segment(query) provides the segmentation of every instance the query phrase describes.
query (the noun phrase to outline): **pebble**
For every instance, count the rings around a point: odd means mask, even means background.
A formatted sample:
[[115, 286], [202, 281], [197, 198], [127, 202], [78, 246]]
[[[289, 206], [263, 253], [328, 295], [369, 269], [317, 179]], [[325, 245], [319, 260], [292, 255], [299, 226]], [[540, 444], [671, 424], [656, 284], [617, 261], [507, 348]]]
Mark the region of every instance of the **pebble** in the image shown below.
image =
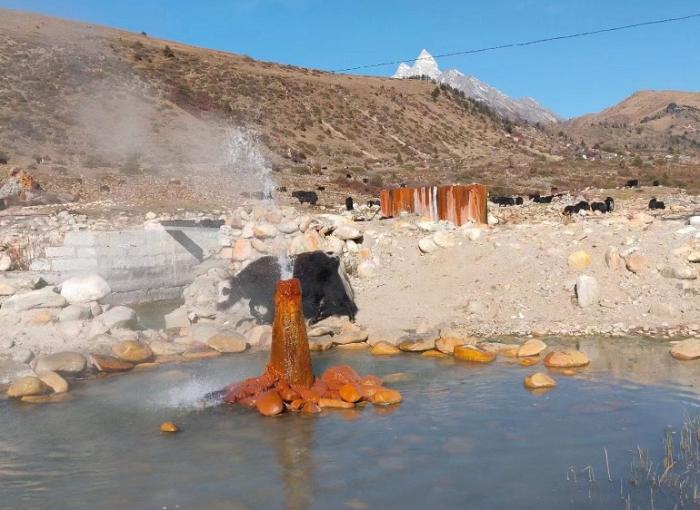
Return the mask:
[[398, 391], [391, 389], [385, 388], [381, 388], [373, 394], [370, 400], [372, 404], [377, 405], [391, 405], [399, 403], [402, 401], [402, 396]]
[[542, 341], [538, 339], [530, 339], [520, 346], [517, 352], [517, 357], [524, 357], [537, 356], [547, 348], [547, 344]]
[[165, 421], [167, 422], [163, 422], [160, 426], [160, 431], [166, 433], [176, 433], [180, 430], [178, 426], [171, 421]]

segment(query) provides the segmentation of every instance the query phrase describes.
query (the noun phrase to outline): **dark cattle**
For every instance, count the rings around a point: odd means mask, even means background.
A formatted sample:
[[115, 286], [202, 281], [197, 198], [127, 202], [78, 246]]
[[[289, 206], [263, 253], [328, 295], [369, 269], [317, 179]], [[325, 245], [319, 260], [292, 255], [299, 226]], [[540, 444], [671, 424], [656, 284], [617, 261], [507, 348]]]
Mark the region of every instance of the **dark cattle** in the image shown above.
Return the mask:
[[516, 197], [515, 200], [516, 205], [523, 205], [524, 201], [522, 197]]
[[539, 193], [535, 193], [533, 194], [529, 194], [528, 197], [531, 201], [538, 202], [540, 198], [540, 194]]
[[293, 197], [298, 199], [301, 204], [308, 203], [312, 205], [316, 204], [318, 200], [318, 196], [316, 192], [312, 191], [295, 191], [291, 193]]
[[579, 211], [578, 207], [574, 205], [569, 205], [564, 208], [563, 214], [566, 215], [570, 215], [577, 214]]
[[369, 181], [369, 179], [367, 178], [362, 178], [362, 182], [365, 184], [367, 184]]
[[[354, 302], [353, 291], [344, 272], [340, 268], [340, 260], [336, 257], [330, 256], [323, 252], [318, 251], [299, 254], [293, 258], [293, 277], [300, 279], [302, 290], [302, 303], [304, 316], [313, 323], [333, 315], [346, 316], [353, 322], [358, 309]], [[277, 281], [282, 277], [278, 259], [271, 256], [265, 256], [251, 263], [238, 274], [230, 280], [228, 288], [222, 289], [223, 299], [216, 306], [221, 310], [226, 310], [242, 299], [249, 299], [250, 314], [259, 323], [271, 323], [274, 317], [274, 294]]]
[[663, 201], [659, 201], [655, 198], [652, 198], [648, 204], [648, 208], [654, 210], [661, 209], [665, 209], [665, 205]]
[[501, 207], [512, 206], [516, 205], [516, 199], [512, 197], [494, 196], [489, 198], [490, 202], [497, 204]]
[[591, 210], [594, 211], [598, 211], [602, 213], [606, 213], [607, 211], [607, 207], [605, 203], [603, 202], [592, 202], [590, 205]]
[[350, 180], [352, 179], [352, 175], [348, 173], [347, 175], [346, 173], [346, 179]]
[[5, 157], [0, 156], [0, 164], [5, 165], [9, 162], [8, 161]]
[[318, 186], [317, 189], [317, 191], [325, 191], [325, 186]]
[[345, 201], [345, 204], [346, 210], [351, 211], [354, 209], [354, 205], [352, 197], [347, 197]]
[[381, 205], [381, 204], [380, 200], [369, 200], [367, 203], [368, 207], [372, 207], [375, 206], [380, 207]]
[[628, 180], [626, 184], [626, 187], [637, 187], [639, 186], [639, 182], [638, 179], [631, 179], [633, 180]]
[[574, 205], [570, 205], [565, 207], [563, 213], [565, 215], [569, 215], [578, 214], [582, 210], [590, 210], [591, 208], [590, 204], [586, 201], [581, 201]]
[[400, 183], [399, 187], [402, 188], [406, 188], [406, 184], [404, 183]]
[[538, 200], [535, 201], [538, 203], [547, 204], [551, 203], [553, 199], [553, 195], [549, 195], [547, 196], [541, 197], [540, 196]]
[[606, 197], [605, 202], [607, 210], [607, 212], [613, 212], [614, 208], [614, 199], [611, 197]]
[[653, 182], [653, 186], [657, 187], [660, 186], [660, 181], [658, 180], [654, 180]]
[[579, 210], [590, 210], [590, 206], [588, 202], [586, 201], [581, 201], [575, 206], [577, 206]]

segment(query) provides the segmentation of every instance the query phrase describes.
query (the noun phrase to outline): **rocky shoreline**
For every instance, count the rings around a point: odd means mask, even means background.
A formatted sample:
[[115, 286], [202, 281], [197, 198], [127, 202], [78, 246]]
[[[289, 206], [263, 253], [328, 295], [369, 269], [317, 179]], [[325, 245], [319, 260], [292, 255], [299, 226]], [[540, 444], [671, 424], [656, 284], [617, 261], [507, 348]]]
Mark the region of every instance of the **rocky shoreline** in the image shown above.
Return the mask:
[[[311, 350], [370, 348], [418, 342], [433, 351], [439, 339], [456, 338], [464, 344], [521, 342], [532, 338], [592, 336], [623, 337], [644, 336], [676, 341], [700, 336], [700, 198], [664, 190], [668, 210], [649, 212], [645, 207], [649, 193], [659, 194], [658, 188], [633, 195], [618, 189], [614, 214], [584, 213], [569, 219], [559, 213], [566, 203], [616, 191], [592, 190], [578, 197], [565, 197], [550, 205], [530, 204], [508, 208], [491, 207], [488, 225], [469, 224], [459, 227], [410, 215], [381, 220], [377, 206], [363, 205], [352, 211], [254, 202], [212, 213], [183, 211], [177, 214], [116, 215], [114, 224], [107, 219], [93, 220], [52, 206], [30, 231], [46, 233], [45, 246], [55, 245], [56, 237], [66, 232], [124, 226], [123, 219], [143, 228], [156, 228], [160, 222], [179, 217], [220, 220], [219, 252], [199, 265], [193, 273], [192, 283], [183, 289], [183, 305], [165, 316], [165, 330], [143, 329], [133, 308], [105, 303], [110, 285], [95, 273], [49, 285], [39, 272], [21, 271], [8, 248], [1, 255], [3, 271], [0, 275], [0, 317], [5, 327], [0, 346], [0, 385], [43, 370], [74, 376], [198, 359], [251, 349], [269, 349], [271, 326], [256, 321], [245, 301], [225, 310], [218, 309], [227, 283], [252, 262], [263, 256], [287, 257], [317, 249], [337, 256], [351, 281], [359, 311], [356, 324], [334, 316], [308, 328]], [[67, 356], [74, 364], [80, 355], [85, 363], [77, 373], [60, 366], [41, 367], [52, 356]], [[17, 226], [0, 219], [0, 234], [17, 234]]]

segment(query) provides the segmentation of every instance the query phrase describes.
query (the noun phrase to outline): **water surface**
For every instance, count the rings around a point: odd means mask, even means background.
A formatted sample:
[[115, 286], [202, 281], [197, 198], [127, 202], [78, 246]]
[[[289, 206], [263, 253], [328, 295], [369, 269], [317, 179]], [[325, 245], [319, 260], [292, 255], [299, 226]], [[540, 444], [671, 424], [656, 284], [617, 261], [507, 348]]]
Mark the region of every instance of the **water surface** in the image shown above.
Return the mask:
[[[392, 386], [404, 393], [404, 403], [396, 407], [326, 412], [319, 416], [286, 415], [268, 419], [243, 409], [229, 407], [201, 408], [199, 400], [206, 392], [263, 370], [266, 354], [250, 353], [189, 364], [173, 365], [74, 385], [74, 401], [47, 406], [0, 401], [0, 508], [15, 509], [193, 509], [460, 508], [499, 509], [626, 508], [621, 496], [630, 498], [630, 508], [649, 508], [653, 496], [655, 509], [673, 508], [673, 495], [629, 486], [630, 462], [638, 445], [648, 449], [651, 458], [661, 459], [665, 428], [679, 429], [686, 416], [696, 414], [699, 366], [671, 361], [665, 345], [629, 340], [586, 340], [580, 346], [595, 358], [592, 366], [573, 377], [554, 374], [559, 387], [540, 396], [522, 389], [522, 377], [538, 369], [519, 367], [504, 359], [488, 366], [475, 366], [449, 360], [433, 360], [410, 355], [380, 358], [363, 353], [329, 352], [313, 357], [316, 372], [333, 363], [349, 363], [362, 373], [403, 374]], [[158, 425], [165, 420], [174, 420], [184, 431], [171, 437], [158, 433]], [[607, 450], [612, 482], [608, 478], [603, 449]]]

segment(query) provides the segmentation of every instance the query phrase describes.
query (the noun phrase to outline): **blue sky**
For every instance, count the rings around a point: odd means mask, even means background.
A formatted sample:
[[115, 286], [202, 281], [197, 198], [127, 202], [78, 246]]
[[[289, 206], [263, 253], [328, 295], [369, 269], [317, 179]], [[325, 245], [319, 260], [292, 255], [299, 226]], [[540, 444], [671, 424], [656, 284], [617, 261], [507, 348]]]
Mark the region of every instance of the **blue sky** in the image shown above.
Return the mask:
[[[246, 54], [253, 58], [329, 70], [397, 59], [414, 58], [424, 46], [433, 54], [451, 52], [700, 12], [698, 0], [505, 0], [501, 1], [393, 0], [179, 0], [162, 1], [146, 0], [0, 0], [0, 7], [28, 10], [122, 28], [200, 46]], [[529, 95], [566, 117], [600, 110], [641, 89], [675, 89], [700, 91], [700, 17], [693, 20], [540, 45], [439, 60], [442, 69], [454, 67], [473, 75], [515, 97]], [[393, 66], [363, 71], [368, 74], [391, 75]]]

